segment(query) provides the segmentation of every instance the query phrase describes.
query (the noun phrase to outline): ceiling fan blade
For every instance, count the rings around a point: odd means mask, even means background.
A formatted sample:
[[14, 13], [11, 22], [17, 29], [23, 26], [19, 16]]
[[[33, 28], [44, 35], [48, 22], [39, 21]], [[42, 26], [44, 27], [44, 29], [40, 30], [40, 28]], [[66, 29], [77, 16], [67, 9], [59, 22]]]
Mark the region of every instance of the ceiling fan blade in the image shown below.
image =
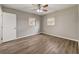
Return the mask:
[[48, 10], [48, 4], [32, 4], [33, 7], [32, 10], [38, 10], [39, 9], [45, 12], [49, 11]]
[[48, 4], [44, 4], [46, 5], [43, 5], [43, 9], [44, 8], [48, 7]]
[[47, 12], [48, 10], [48, 6], [46, 4], [43, 8], [43, 11]]
[[49, 10], [43, 9], [44, 12], [47, 12]]
[[44, 12], [46, 12], [48, 11], [48, 4], [43, 5], [41, 8]]

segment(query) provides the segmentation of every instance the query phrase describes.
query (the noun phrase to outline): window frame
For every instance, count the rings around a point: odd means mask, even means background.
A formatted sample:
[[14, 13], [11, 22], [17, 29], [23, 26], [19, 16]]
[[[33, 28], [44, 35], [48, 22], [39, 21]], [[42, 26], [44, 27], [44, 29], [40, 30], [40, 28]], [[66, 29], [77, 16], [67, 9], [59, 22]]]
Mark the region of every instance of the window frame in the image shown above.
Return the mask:
[[51, 17], [47, 18], [47, 26], [54, 26], [55, 24], [55, 17]]
[[29, 17], [29, 23], [28, 21], [29, 25], [30, 26], [35, 26], [36, 24], [36, 18], [34, 17]]

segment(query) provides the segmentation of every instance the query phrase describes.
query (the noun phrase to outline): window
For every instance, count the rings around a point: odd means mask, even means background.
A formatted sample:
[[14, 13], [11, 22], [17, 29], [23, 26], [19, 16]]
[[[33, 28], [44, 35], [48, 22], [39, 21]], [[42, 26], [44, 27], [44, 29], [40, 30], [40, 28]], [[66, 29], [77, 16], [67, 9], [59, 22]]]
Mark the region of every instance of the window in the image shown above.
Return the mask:
[[47, 25], [52, 26], [56, 25], [55, 24], [55, 18], [53, 16], [52, 18], [48, 18], [47, 21]]
[[31, 26], [35, 26], [35, 18], [29, 18], [29, 25]]

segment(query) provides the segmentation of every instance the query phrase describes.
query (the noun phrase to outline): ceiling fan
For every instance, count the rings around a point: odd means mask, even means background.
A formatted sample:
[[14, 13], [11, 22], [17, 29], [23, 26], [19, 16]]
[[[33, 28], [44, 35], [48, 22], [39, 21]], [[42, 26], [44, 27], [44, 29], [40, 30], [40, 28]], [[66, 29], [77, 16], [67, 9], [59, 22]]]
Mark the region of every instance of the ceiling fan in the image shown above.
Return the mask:
[[48, 10], [48, 4], [32, 4], [33, 6], [33, 10], [36, 10], [38, 12], [47, 12]]

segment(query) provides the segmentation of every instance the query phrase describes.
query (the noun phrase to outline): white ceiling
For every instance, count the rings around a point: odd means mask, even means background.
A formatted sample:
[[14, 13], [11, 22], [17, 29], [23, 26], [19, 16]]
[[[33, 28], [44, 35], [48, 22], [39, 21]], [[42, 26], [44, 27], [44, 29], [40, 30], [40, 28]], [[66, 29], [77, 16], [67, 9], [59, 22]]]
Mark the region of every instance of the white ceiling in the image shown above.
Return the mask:
[[46, 12], [39, 13], [35, 10], [33, 9], [33, 5], [31, 4], [3, 4], [4, 7], [13, 8], [14, 9], [23, 11], [36, 14], [41, 15], [43, 15], [53, 12], [66, 8], [74, 6], [74, 4], [48, 4], [48, 11]]

